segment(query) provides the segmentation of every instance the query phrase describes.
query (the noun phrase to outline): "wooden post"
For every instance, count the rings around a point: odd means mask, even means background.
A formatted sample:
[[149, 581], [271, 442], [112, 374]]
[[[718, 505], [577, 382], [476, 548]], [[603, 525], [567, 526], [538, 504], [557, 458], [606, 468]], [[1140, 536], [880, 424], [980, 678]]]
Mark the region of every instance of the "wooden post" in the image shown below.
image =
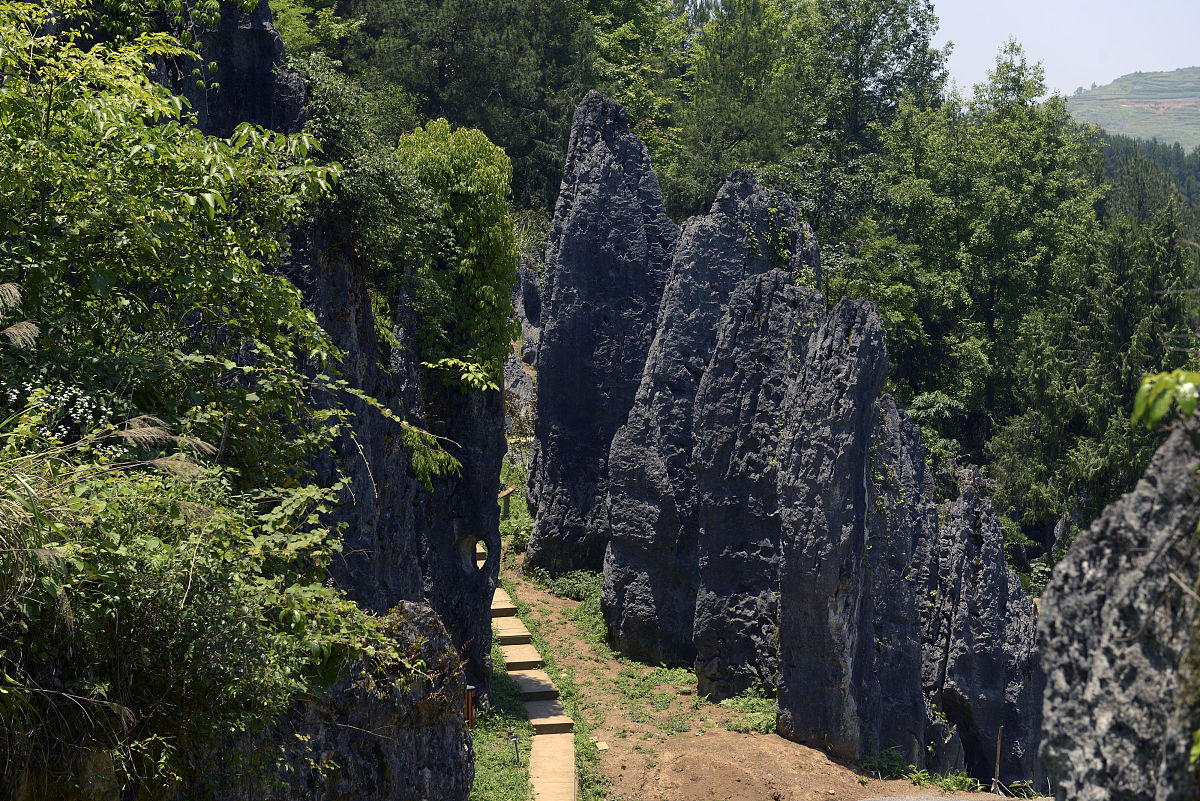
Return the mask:
[[467, 722], [469, 728], [473, 728], [475, 724], [474, 704], [475, 690], [475, 686], [467, 684], [466, 687], [466, 704], [465, 709]]
[[1001, 786], [999, 776], [1001, 753], [1001, 745], [1004, 726], [1000, 726], [998, 732], [995, 759], [995, 766], [994, 777], [991, 790], [992, 793], [1001, 793]]

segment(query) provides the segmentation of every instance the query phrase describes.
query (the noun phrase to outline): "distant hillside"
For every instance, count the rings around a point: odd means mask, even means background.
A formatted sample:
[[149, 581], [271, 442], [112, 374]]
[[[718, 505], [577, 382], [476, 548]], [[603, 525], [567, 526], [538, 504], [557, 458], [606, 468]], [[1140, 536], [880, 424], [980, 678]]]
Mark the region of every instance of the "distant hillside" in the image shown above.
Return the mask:
[[1068, 99], [1068, 108], [1077, 119], [1098, 124], [1108, 132], [1146, 139], [1156, 138], [1161, 142], [1169, 143], [1178, 142], [1188, 149], [1200, 146], [1200, 66], [1166, 72], [1142, 72], [1125, 75], [1109, 84], [1076, 94]]

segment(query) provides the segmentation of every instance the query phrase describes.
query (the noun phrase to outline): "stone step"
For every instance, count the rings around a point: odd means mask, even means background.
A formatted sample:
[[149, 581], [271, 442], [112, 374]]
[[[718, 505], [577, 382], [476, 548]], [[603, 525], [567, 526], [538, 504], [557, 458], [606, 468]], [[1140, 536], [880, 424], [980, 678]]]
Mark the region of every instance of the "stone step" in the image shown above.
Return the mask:
[[531, 644], [513, 645], [500, 646], [505, 662], [507, 671], [530, 670], [544, 667], [544, 662], [535, 648]]
[[528, 644], [532, 642], [531, 634], [520, 619], [516, 617], [500, 617], [494, 619], [493, 624], [497, 632], [498, 642], [502, 645], [513, 645]]
[[545, 700], [558, 699], [558, 691], [545, 671], [538, 669], [532, 670], [513, 671], [508, 674], [519, 686], [524, 701]]
[[574, 735], [567, 733], [561, 734], [548, 734], [535, 736], [532, 741], [529, 765], [529, 779], [536, 801], [575, 801], [575, 770]]
[[477, 560], [481, 560], [486, 558], [487, 553], [482, 540], [476, 543], [475, 555]]
[[494, 593], [491, 606], [491, 613], [493, 618], [516, 616], [516, 608], [508, 594], [502, 588], [497, 588]]
[[533, 726], [536, 735], [560, 734], [573, 732], [573, 720], [567, 716], [561, 704], [557, 699], [547, 700], [529, 701], [525, 703], [526, 711], [530, 722]]

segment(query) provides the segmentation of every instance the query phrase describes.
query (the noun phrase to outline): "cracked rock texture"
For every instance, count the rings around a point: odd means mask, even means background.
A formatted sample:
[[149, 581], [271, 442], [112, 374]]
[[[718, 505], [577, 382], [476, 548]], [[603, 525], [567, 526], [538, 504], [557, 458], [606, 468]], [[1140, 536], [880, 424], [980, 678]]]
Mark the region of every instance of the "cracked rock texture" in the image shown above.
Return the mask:
[[743, 281], [733, 293], [717, 330], [716, 347], [696, 394], [694, 466], [698, 501], [698, 583], [693, 631], [699, 692], [719, 701], [758, 684], [770, 691], [776, 690], [779, 603], [778, 590], [780, 531], [776, 483], [776, 442], [782, 421], [782, 406], [789, 378], [804, 357], [809, 336], [825, 314], [824, 300], [816, 290], [797, 287], [791, 274], [774, 269]]
[[692, 635], [698, 582], [698, 490], [692, 465], [694, 400], [717, 343], [717, 328], [732, 292], [741, 281], [773, 270], [772, 247], [784, 235], [797, 262], [805, 251], [794, 243], [804, 232], [791, 226], [796, 219], [795, 206], [786, 196], [763, 188], [748, 171], [738, 170], [725, 182], [708, 214], [688, 220], [682, 231], [658, 319], [658, 329], [647, 356], [634, 403], [626, 421], [613, 437], [608, 460], [608, 499], [611, 539], [604, 561], [603, 611], [612, 637], [623, 651], [654, 662], [691, 663], [696, 658]]
[[[910, 763], [941, 772], [967, 767], [979, 779], [990, 779], [997, 727], [1005, 726], [1002, 778], [1039, 778], [1037, 743], [1043, 676], [1038, 670], [1032, 604], [1005, 563], [1000, 526], [975, 474], [962, 474], [958, 499], [939, 515], [918, 427], [882, 389], [888, 366], [882, 322], [870, 302], [844, 300], [829, 312], [819, 291], [820, 265], [817, 243], [788, 197], [763, 188], [748, 171], [734, 171], [707, 214], [686, 221], [675, 245], [653, 251], [670, 265], [656, 318], [647, 312], [645, 283], [613, 285], [628, 258], [647, 276], [645, 240], [662, 204], [643, 150], [624, 126], [621, 108], [591, 93], [576, 115], [571, 154], [552, 236], [544, 287], [535, 304], [521, 292], [518, 309], [539, 305], [538, 416], [528, 497], [537, 520], [527, 565], [559, 570], [594, 566], [595, 548], [604, 548], [602, 608], [612, 641], [624, 653], [654, 663], [695, 664], [700, 693], [723, 699], [758, 684], [777, 691], [778, 733], [852, 758], [893, 747]], [[632, 309], [649, 337], [617, 362], [606, 339]], [[649, 207], [628, 187], [631, 173], [638, 188], [654, 187]], [[622, 160], [603, 133], [630, 145]]]
[[574, 569], [600, 569], [609, 534], [605, 498], [609, 444], [633, 403], [659, 311], [659, 304], [679, 232], [667, 215], [647, 149], [629, 129], [625, 108], [593, 91], [586, 96], [574, 115], [563, 181], [552, 224], [539, 308], [541, 328], [537, 348], [538, 400], [527, 496], [535, 520], [525, 560], [526, 569], [542, 567], [556, 573]]
[[[919, 429], [889, 394], [878, 399], [868, 451], [866, 498], [867, 551], [864, 558], [870, 572], [871, 620], [874, 666], [864, 677], [863, 706], [873, 714], [862, 716], [864, 724], [860, 739], [867, 748], [896, 748], [910, 764], [924, 765], [948, 751], [944, 745], [931, 756], [925, 747], [929, 742], [939, 743], [939, 738], [927, 729], [928, 714], [922, 688], [922, 622], [919, 604], [924, 601], [919, 585], [920, 569], [938, 535], [938, 524], [932, 477], [927, 467]], [[949, 758], [958, 764], [941, 768], [938, 772], [961, 767], [961, 756]]]
[[1188, 761], [1193, 732], [1200, 728], [1196, 675], [1200, 644], [1196, 639], [1197, 603], [1192, 593], [1200, 580], [1200, 546], [1197, 542], [1197, 526], [1200, 521], [1200, 455], [1195, 428], [1175, 427], [1134, 489], [1109, 507], [1079, 538], [1056, 569], [1043, 595], [1039, 626], [1047, 683], [1044, 707], [1044, 740], [1040, 753], [1061, 801], [1115, 801], [1119, 799], [1181, 801], [1200, 797], [1200, 784]]
[[872, 303], [842, 300], [812, 336], [803, 366], [784, 403], [784, 427], [780, 439], [778, 487], [783, 533], [780, 585], [778, 732], [789, 739], [823, 744], [841, 757], [857, 757], [863, 747], [864, 717], [872, 711], [866, 697], [875, 644], [868, 637], [871, 628], [870, 573], [864, 564], [867, 543], [866, 516], [869, 442], [876, 421], [875, 404], [886, 374], [887, 362], [882, 325]]
[[1038, 757], [1045, 678], [1039, 664], [1036, 631], [1036, 615], [1032, 601], [1005, 560], [1003, 531], [978, 468], [965, 466], [956, 472], [957, 498], [941, 507], [942, 528], [924, 569], [921, 583], [926, 589], [928, 605], [924, 614], [924, 689], [933, 706], [954, 726], [961, 740], [967, 771], [978, 778], [993, 776], [996, 742], [1002, 725], [1001, 778], [1006, 783], [1026, 778], [1040, 784], [1044, 777]]

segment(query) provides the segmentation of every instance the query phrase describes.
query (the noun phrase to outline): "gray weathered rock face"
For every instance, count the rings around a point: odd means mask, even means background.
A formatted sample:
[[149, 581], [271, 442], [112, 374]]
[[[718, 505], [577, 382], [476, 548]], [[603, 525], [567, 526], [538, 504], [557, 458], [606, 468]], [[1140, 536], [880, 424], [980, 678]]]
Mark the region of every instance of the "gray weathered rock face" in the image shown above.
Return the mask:
[[575, 112], [563, 181], [551, 228], [540, 311], [541, 329], [537, 354], [538, 400], [535, 441], [527, 484], [537, 513], [525, 560], [526, 568], [545, 568], [553, 572], [601, 567], [608, 529], [604, 499], [609, 443], [626, 417], [637, 389], [678, 233], [667, 214], [647, 149], [629, 129], [624, 107], [591, 91]]
[[983, 481], [976, 467], [961, 468], [956, 475], [957, 498], [939, 510], [944, 525], [920, 577], [929, 601], [924, 617], [924, 689], [934, 708], [958, 729], [968, 772], [977, 777], [989, 777], [993, 774], [996, 742], [1002, 725], [1001, 781], [1028, 779], [1038, 782], [1044, 777], [1037, 756], [1041, 722], [1041, 702], [1045, 679], [1038, 662], [1035, 609], [1005, 559], [1003, 534], [991, 500], [983, 492]]
[[698, 501], [698, 583], [693, 631], [699, 692], [717, 700], [733, 696], [757, 683], [772, 691], [776, 688], [778, 637], [779, 512], [776, 494], [776, 447], [786, 386], [804, 357], [808, 337], [825, 314], [824, 300], [816, 290], [799, 288], [790, 274], [776, 268], [743, 281], [731, 295], [726, 313], [718, 324], [715, 350], [696, 394], [694, 466]]
[[303, 125], [308, 82], [299, 73], [284, 66], [284, 48], [282, 39], [273, 25], [268, 0], [260, 0], [254, 10], [246, 11], [237, 3], [224, 0], [221, 4], [221, 21], [216, 29], [202, 34], [204, 61], [218, 64], [217, 74], [207, 77], [208, 85], [217, 84], [219, 89], [199, 89], [190, 75], [191, 69], [202, 64], [189, 62], [182, 66], [177, 90], [191, 102], [199, 127], [207, 133], [227, 137], [241, 122], [251, 122], [269, 129], [289, 133], [299, 132]]
[[[691, 219], [684, 226], [663, 297], [657, 332], [648, 354], [637, 395], [626, 422], [613, 437], [608, 459], [610, 542], [604, 561], [604, 614], [614, 640], [623, 651], [654, 661], [691, 663], [695, 657], [692, 638], [697, 582], [699, 520], [695, 475], [692, 468], [694, 399], [716, 344], [716, 330], [731, 293], [742, 280], [773, 270], [771, 244], [796, 217], [795, 206], [785, 196], [765, 190], [749, 172], [735, 171], [717, 195], [709, 214]], [[791, 252], [801, 254], [794, 241], [800, 232], [791, 230]]]
[[1047, 674], [1042, 757], [1060, 800], [1101, 801], [1128, 799], [1179, 801], [1200, 797], [1200, 784], [1187, 756], [1194, 731], [1200, 727], [1195, 683], [1197, 602], [1191, 594], [1200, 579], [1200, 549], [1196, 535], [1200, 514], [1199, 452], [1195, 429], [1175, 428], [1133, 491], [1112, 505], [1078, 539], [1057, 568], [1042, 598], [1040, 625], [1043, 666]]
[[[467, 678], [485, 698], [492, 676], [491, 650], [492, 636], [490, 606], [500, 569], [499, 507], [496, 500], [501, 466], [506, 450], [503, 400], [500, 391], [472, 391], [440, 385], [435, 377], [426, 383], [426, 413], [430, 432], [447, 439], [446, 450], [463, 465], [459, 474], [437, 477], [426, 507], [426, 522], [421, 531], [421, 565], [424, 582], [424, 598], [442, 618], [465, 662]], [[478, 541], [484, 542], [488, 556], [482, 567], [476, 567], [475, 552]]]
[[783, 408], [784, 424], [780, 442], [778, 486], [783, 534], [780, 585], [778, 732], [786, 738], [820, 744], [845, 757], [856, 757], [865, 746], [863, 716], [871, 713], [865, 695], [868, 674], [874, 666], [874, 643], [869, 637], [872, 613], [870, 572], [864, 564], [867, 544], [866, 513], [870, 439], [876, 422], [875, 405], [886, 374], [887, 362], [882, 325], [872, 303], [842, 300], [813, 335], [798, 379], [790, 386]]
[[926, 466], [925, 451], [917, 426], [889, 395], [881, 396], [876, 405], [875, 420], [868, 448], [868, 474], [866, 492], [867, 549], [864, 560], [870, 572], [872, 613], [873, 667], [864, 677], [863, 706], [871, 715], [860, 715], [863, 727], [860, 739], [867, 748], [895, 748], [912, 764], [925, 764], [930, 756], [925, 746], [940, 739], [928, 731], [926, 705], [922, 689], [922, 623], [919, 604], [925, 600], [918, 585], [920, 567], [937, 538], [938, 528], [932, 478]]
[[530, 365], [535, 364], [537, 351], [540, 343], [541, 325], [541, 287], [537, 267], [526, 258], [522, 257], [519, 263], [517, 279], [514, 284], [512, 300], [515, 315], [522, 328], [521, 360]]

